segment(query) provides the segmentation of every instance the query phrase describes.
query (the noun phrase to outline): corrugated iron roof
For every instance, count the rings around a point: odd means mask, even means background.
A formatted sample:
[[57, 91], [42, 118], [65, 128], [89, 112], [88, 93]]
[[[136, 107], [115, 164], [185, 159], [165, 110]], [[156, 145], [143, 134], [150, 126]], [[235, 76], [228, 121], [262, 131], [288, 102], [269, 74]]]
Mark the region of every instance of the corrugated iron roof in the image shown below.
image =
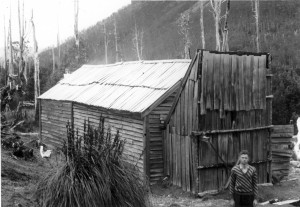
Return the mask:
[[71, 74], [39, 97], [41, 99], [46, 99], [66, 101], [72, 101], [89, 105], [98, 106], [111, 109], [122, 110], [133, 112], [142, 112], [152, 105], [160, 97], [180, 80], [185, 74], [190, 64], [191, 60], [179, 59], [175, 60], [143, 61], [125, 62], [107, 65], [84, 65], [73, 73]]

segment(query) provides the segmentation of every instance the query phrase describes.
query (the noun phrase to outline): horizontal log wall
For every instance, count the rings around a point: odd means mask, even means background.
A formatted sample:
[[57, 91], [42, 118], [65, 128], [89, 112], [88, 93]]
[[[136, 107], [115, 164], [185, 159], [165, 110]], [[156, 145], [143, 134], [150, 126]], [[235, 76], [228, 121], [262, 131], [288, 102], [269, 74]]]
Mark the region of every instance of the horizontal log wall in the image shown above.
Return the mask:
[[143, 167], [144, 151], [143, 138], [144, 140], [143, 129], [143, 120], [131, 117], [130, 113], [121, 115], [116, 113], [109, 112], [109, 110], [104, 110], [96, 107], [79, 104], [74, 103], [73, 107], [74, 113], [74, 127], [78, 129], [80, 135], [83, 131], [83, 124], [85, 120], [89, 120], [90, 124], [95, 127], [99, 127], [99, 122], [100, 116], [105, 118], [104, 124], [106, 128], [110, 127], [113, 135], [119, 130], [121, 138], [126, 140], [124, 148], [124, 155], [127, 160], [133, 164], [137, 165], [141, 172], [144, 172]]
[[66, 126], [68, 121], [71, 121], [71, 109], [72, 107], [70, 102], [66, 102], [50, 100], [40, 100], [41, 102], [41, 134], [42, 142], [46, 144], [51, 145], [55, 147], [61, 147], [64, 139], [66, 140], [67, 138], [67, 133]]
[[[231, 167], [237, 160], [239, 152], [243, 149], [249, 150], [252, 164], [257, 168], [259, 183], [270, 182], [271, 168], [270, 162], [271, 158], [270, 147], [270, 131], [268, 127], [272, 124], [271, 117], [272, 113], [271, 108], [272, 102], [266, 97], [272, 94], [271, 89], [271, 79], [269, 75], [267, 55], [246, 55], [240, 56], [233, 54], [227, 55], [210, 53], [204, 50], [198, 54], [198, 58], [195, 62], [189, 74], [184, 77], [185, 83], [182, 87], [181, 91], [169, 121], [166, 126], [166, 143], [165, 148], [166, 152], [166, 171], [173, 183], [188, 191], [197, 192], [222, 188], [227, 181]], [[210, 142], [205, 142], [202, 136], [191, 137], [192, 132], [204, 133]], [[231, 131], [219, 133], [209, 134], [212, 130], [231, 130], [240, 129], [235, 132]], [[253, 131], [242, 131], [253, 127]], [[204, 62], [209, 57], [212, 61]], [[202, 73], [203, 66], [206, 71]]]
[[272, 146], [271, 144], [272, 150], [272, 170], [273, 176], [278, 177], [276, 178], [285, 177], [289, 174], [289, 168], [290, 160], [292, 156], [293, 152], [290, 146], [292, 142], [292, 137], [294, 133], [294, 129], [293, 125], [275, 125], [273, 131], [271, 135], [272, 141], [271, 139]]
[[164, 124], [163, 122], [166, 118], [169, 112], [175, 97], [176, 93], [175, 93], [170, 96], [157, 107], [149, 114], [149, 139], [149, 163], [150, 167], [149, 168], [150, 184], [153, 184], [161, 178], [164, 174], [164, 163], [163, 142], [164, 142], [163, 137], [163, 132], [162, 128]]

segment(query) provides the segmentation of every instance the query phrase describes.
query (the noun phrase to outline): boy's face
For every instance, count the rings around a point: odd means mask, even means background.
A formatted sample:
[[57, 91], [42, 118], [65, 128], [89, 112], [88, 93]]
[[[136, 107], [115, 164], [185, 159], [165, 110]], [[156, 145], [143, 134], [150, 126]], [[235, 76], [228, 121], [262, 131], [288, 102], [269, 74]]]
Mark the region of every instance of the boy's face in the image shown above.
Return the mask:
[[242, 154], [240, 157], [240, 163], [243, 164], [247, 164], [249, 159], [249, 158], [247, 154]]

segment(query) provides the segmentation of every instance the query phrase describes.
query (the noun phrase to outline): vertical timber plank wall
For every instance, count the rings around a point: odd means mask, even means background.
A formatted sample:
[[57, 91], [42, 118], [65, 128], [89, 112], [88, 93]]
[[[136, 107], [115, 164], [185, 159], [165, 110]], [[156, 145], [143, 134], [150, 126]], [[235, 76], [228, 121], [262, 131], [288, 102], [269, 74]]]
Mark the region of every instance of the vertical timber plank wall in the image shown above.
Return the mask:
[[101, 109], [97, 107], [89, 106], [82, 104], [73, 103], [74, 128], [78, 130], [79, 134], [83, 134], [83, 124], [85, 120], [89, 120], [90, 124], [95, 127], [99, 127], [99, 121], [101, 116], [105, 118], [104, 124], [105, 128], [111, 127], [112, 136], [119, 130], [121, 138], [126, 140], [124, 148], [124, 153], [125, 159], [131, 163], [136, 165], [139, 169], [141, 173], [144, 173], [144, 129], [143, 120], [134, 115], [130, 113], [115, 112], [105, 109]]
[[162, 128], [164, 126], [163, 122], [166, 118], [169, 112], [175, 97], [176, 93], [173, 93], [157, 107], [148, 115], [149, 119], [149, 137], [148, 135], [149, 141], [148, 139], [149, 147], [149, 164], [150, 169], [149, 174], [150, 184], [153, 184], [161, 178], [164, 174], [164, 153], [163, 149], [164, 143], [164, 136]]
[[40, 115], [41, 119], [41, 138], [44, 143], [57, 147], [61, 147], [64, 139], [66, 140], [67, 138], [67, 133], [66, 126], [68, 121], [71, 121], [71, 104], [70, 102], [66, 102], [50, 100], [38, 100], [42, 103], [40, 103], [41, 107]]
[[[252, 163], [257, 169], [259, 183], [270, 182], [270, 149], [270, 145], [271, 105], [267, 98], [271, 93], [271, 81], [267, 80], [268, 54], [249, 54], [217, 53], [202, 51], [197, 54], [198, 58], [187, 77], [173, 112], [166, 126], [166, 138], [167, 148], [166, 159], [167, 165], [166, 170], [173, 184], [180, 186], [186, 191], [199, 192], [215, 189], [221, 189], [227, 181], [230, 173], [230, 169], [237, 160], [240, 150], [245, 149], [249, 151]], [[205, 132], [211, 143], [202, 141], [202, 136], [190, 136], [195, 131], [201, 133]], [[179, 159], [186, 156], [186, 160]], [[218, 130], [214, 133], [209, 133], [214, 130]], [[217, 131], [222, 129], [223, 133]], [[252, 128], [250, 131], [244, 130]]]
[[166, 156], [165, 161], [166, 165], [166, 170], [165, 174], [170, 177], [170, 181], [174, 184], [180, 186], [187, 191], [195, 190], [196, 175], [194, 175], [195, 167], [193, 160], [197, 160], [197, 155], [193, 146], [193, 142], [189, 135], [190, 135], [192, 131], [198, 128], [198, 124], [194, 124], [199, 120], [197, 115], [198, 113], [198, 88], [199, 82], [198, 71], [198, 61], [195, 61], [193, 66], [190, 71], [191, 71], [190, 75], [187, 79], [187, 83], [186, 87], [182, 90], [177, 104], [174, 109], [172, 116], [170, 118], [169, 122], [166, 126], [165, 136], [166, 142], [165, 148], [166, 152]]

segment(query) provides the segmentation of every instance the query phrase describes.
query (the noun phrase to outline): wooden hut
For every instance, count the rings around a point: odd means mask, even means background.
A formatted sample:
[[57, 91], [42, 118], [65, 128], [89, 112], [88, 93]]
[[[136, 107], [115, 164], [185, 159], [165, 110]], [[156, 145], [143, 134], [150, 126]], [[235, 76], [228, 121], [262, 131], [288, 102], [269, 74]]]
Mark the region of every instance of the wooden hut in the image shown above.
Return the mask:
[[222, 189], [227, 182], [231, 169], [237, 160], [239, 151], [246, 148], [250, 153], [251, 163], [257, 170], [259, 183], [270, 182], [271, 172], [271, 160], [270, 137], [272, 105], [271, 84], [271, 76], [269, 66], [269, 53], [221, 52], [213, 52], [201, 50], [196, 53], [187, 72], [184, 77], [180, 88], [166, 121], [165, 137], [164, 141], [165, 173], [173, 184], [180, 186], [185, 190], [196, 193], [205, 191]]
[[82, 135], [84, 120], [89, 119], [91, 124], [98, 126], [100, 116], [105, 117], [105, 127], [111, 126], [112, 133], [119, 129], [121, 138], [126, 139], [126, 143], [124, 149], [124, 155], [127, 160], [133, 163], [136, 163], [140, 170], [147, 175], [152, 183], [159, 179], [163, 174], [163, 159], [162, 126], [171, 107], [177, 91], [180, 85], [180, 81], [186, 72], [191, 60], [161, 60], [159, 61], [148, 61], [126, 62], [108, 65], [85, 65], [80, 68], [39, 97], [40, 109], [40, 134], [43, 142], [54, 146], [60, 146], [66, 137], [66, 126], [68, 119]]

